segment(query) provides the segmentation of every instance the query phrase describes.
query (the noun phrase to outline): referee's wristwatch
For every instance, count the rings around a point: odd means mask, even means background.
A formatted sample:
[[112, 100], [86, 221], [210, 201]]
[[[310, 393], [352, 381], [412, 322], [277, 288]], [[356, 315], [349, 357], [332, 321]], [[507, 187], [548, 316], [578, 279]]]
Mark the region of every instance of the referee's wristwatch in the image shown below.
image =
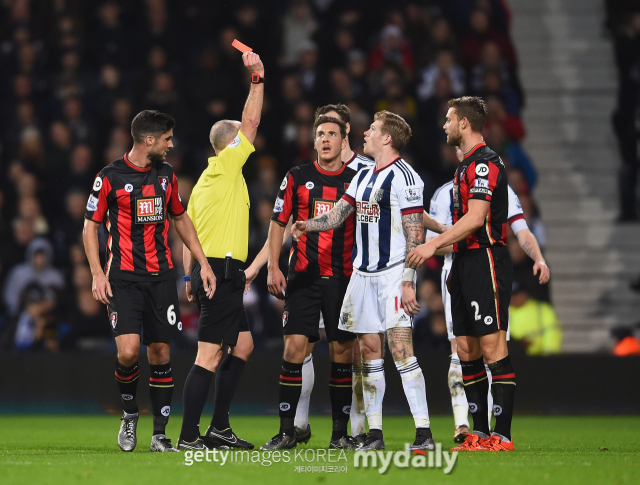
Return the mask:
[[257, 73], [252, 73], [251, 79], [251, 83], [254, 84], [259, 84], [264, 83], [264, 78]]

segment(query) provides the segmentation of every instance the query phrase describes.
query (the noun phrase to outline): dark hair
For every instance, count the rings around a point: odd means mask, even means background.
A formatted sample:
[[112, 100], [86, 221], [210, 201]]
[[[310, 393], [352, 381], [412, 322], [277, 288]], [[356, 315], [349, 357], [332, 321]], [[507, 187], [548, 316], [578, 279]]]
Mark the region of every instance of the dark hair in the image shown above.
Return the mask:
[[321, 115], [316, 118], [313, 130], [315, 135], [319, 126], [324, 123], [332, 123], [337, 124], [340, 128], [340, 133], [343, 140], [347, 136], [346, 129], [346, 123], [339, 119], [335, 117]]
[[331, 111], [335, 111], [339, 116], [341, 120], [345, 123], [350, 123], [351, 117], [351, 113], [349, 108], [345, 104], [339, 103], [341, 104], [331, 104], [327, 105], [317, 108], [315, 114], [315, 118], [325, 114]]
[[465, 97], [455, 98], [448, 101], [448, 108], [454, 108], [459, 119], [467, 118], [471, 127], [472, 131], [479, 133], [483, 131], [488, 113], [488, 109], [483, 99], [479, 97], [463, 96]]
[[398, 152], [404, 148], [412, 135], [412, 130], [406, 121], [400, 116], [394, 113], [385, 110], [375, 113], [374, 120], [378, 120], [382, 121], [381, 133], [385, 135], [390, 135], [392, 139], [391, 146]]
[[132, 121], [131, 126], [131, 134], [135, 143], [140, 143], [145, 137], [150, 135], [156, 137], [158, 137], [174, 128], [175, 124], [175, 120], [170, 115], [154, 110], [144, 110], [137, 114]]

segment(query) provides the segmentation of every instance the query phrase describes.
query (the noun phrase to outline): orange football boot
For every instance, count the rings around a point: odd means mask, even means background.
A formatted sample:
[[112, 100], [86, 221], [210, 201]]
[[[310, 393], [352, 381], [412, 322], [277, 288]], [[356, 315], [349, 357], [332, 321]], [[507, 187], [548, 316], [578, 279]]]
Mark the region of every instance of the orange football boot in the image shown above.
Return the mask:
[[515, 451], [513, 440], [509, 442], [504, 441], [498, 436], [494, 435], [482, 441], [481, 446], [482, 450], [476, 450], [479, 451]]
[[488, 451], [483, 448], [483, 442], [489, 439], [489, 438], [484, 439], [475, 434], [469, 434], [463, 442], [458, 446], [451, 448], [450, 447], [450, 451]]

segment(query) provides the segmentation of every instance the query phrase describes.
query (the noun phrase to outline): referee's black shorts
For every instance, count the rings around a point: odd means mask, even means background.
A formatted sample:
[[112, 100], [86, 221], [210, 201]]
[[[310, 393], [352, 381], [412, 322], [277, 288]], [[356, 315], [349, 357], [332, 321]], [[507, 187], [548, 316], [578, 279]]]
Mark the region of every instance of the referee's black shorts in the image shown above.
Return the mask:
[[320, 339], [319, 326], [321, 312], [324, 320], [325, 331], [328, 341], [337, 341], [341, 342], [355, 339], [356, 335], [338, 328], [340, 312], [348, 283], [348, 279], [335, 285], [314, 283], [303, 280], [293, 280], [288, 282], [283, 317], [283, 335], [306, 335], [311, 343], [316, 342]]
[[489, 248], [467, 250], [462, 253], [456, 253], [452, 264], [450, 288], [453, 332], [455, 336], [480, 336], [489, 334], [500, 330], [507, 331], [509, 320], [509, 306], [511, 297], [513, 269], [511, 260], [507, 247], [495, 247]]
[[196, 260], [193, 265], [191, 276], [192, 292], [195, 297], [200, 313], [198, 328], [198, 341], [236, 346], [239, 332], [250, 331], [243, 304], [243, 297], [246, 278], [242, 261], [232, 260], [232, 279], [225, 279], [224, 270], [224, 259], [216, 258], [207, 258], [216, 278], [216, 289], [213, 297], [210, 301], [206, 294], [201, 276], [201, 266]]

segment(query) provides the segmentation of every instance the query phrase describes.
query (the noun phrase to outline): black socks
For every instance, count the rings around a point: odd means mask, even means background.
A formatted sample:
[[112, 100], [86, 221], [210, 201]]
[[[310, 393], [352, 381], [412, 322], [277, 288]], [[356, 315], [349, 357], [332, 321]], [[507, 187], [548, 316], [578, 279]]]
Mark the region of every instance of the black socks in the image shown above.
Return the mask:
[[493, 410], [496, 421], [494, 431], [511, 441], [511, 428], [516, 382], [515, 375], [509, 355], [503, 359], [488, 365], [492, 375], [492, 382], [491, 389], [493, 397], [494, 406]]
[[473, 431], [482, 433], [487, 436], [490, 434], [488, 418], [488, 404], [487, 399], [489, 388], [487, 374], [484, 365], [483, 357], [473, 361], [460, 361], [462, 369], [464, 386], [469, 408], [473, 418]]
[[211, 425], [220, 432], [230, 427], [229, 418], [229, 411], [232, 400], [238, 386], [239, 381], [246, 362], [239, 358], [227, 353], [220, 363], [216, 373], [215, 384], [214, 409]]
[[116, 360], [116, 364], [115, 377], [120, 393], [124, 411], [129, 414], [133, 414], [138, 413], [138, 409], [136, 399], [136, 393], [139, 374], [139, 370], [137, 362], [128, 368]]
[[288, 362], [283, 359], [282, 364], [280, 377], [279, 396], [280, 433], [285, 433], [291, 436], [294, 434], [294, 421], [298, 402], [300, 398], [302, 386], [302, 363], [297, 364]]
[[329, 385], [329, 392], [332, 408], [333, 430], [331, 439], [335, 440], [347, 435], [347, 427], [350, 415], [350, 409], [352, 398], [352, 384], [353, 380], [352, 373], [352, 364], [346, 364], [331, 362], [331, 369]]
[[199, 424], [201, 416], [209, 391], [214, 374], [206, 369], [194, 364], [185, 382], [183, 397], [183, 420], [180, 438], [188, 442], [193, 442], [199, 438]]
[[169, 419], [172, 394], [174, 386], [172, 376], [171, 363], [157, 365], [150, 365], [150, 378], [149, 382], [150, 388], [150, 396], [152, 408], [153, 422], [153, 435], [165, 434], [165, 429]]

